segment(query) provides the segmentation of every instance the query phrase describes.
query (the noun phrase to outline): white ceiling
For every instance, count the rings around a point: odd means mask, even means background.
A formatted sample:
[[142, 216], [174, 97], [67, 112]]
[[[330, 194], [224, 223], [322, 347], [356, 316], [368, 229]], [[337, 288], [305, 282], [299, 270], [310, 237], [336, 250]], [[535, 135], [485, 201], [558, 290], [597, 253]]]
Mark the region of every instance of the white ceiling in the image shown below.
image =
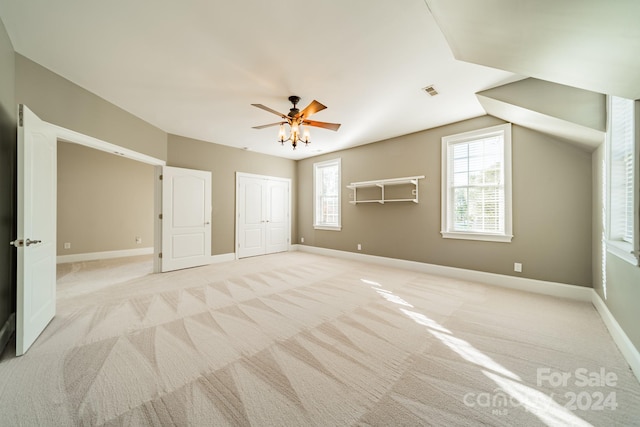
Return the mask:
[[[520, 79], [516, 74], [456, 60], [423, 0], [372, 1], [368, 0], [270, 0], [221, 1], [191, 0], [117, 0], [107, 1], [65, 0], [0, 0], [0, 15], [17, 52], [167, 132], [174, 134], [293, 159], [298, 159], [410, 133], [486, 114], [474, 93]], [[329, 107], [313, 116], [313, 120], [342, 123], [338, 132], [311, 127], [312, 144], [293, 151], [290, 145], [282, 147], [276, 141], [278, 127], [256, 130], [252, 126], [277, 122], [279, 117], [249, 105], [258, 102], [286, 114], [289, 108], [288, 95], [301, 96], [300, 109], [315, 99]], [[433, 84], [440, 94], [435, 97], [427, 96], [420, 88]]]
[[461, 60], [493, 67], [549, 81], [600, 93], [635, 99], [640, 99], [640, 0], [493, 0], [489, 1], [467, 0], [425, 0], [445, 34], [456, 58]]

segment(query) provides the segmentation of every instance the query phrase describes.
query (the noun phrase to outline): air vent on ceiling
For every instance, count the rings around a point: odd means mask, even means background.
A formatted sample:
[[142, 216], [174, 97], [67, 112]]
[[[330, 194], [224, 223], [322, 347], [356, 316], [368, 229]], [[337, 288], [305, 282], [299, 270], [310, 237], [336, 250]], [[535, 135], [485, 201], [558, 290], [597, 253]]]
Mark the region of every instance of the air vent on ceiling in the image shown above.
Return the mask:
[[422, 90], [431, 96], [435, 96], [438, 95], [438, 91], [435, 89], [433, 85], [431, 85], [424, 87]]

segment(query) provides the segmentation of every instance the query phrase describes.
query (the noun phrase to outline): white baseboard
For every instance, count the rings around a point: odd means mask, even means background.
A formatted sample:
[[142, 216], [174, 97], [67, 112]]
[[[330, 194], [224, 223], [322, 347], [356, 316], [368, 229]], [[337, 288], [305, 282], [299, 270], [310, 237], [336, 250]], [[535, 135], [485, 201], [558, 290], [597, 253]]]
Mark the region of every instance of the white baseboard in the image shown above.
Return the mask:
[[155, 249], [152, 247], [146, 247], [144, 248], [140, 248], [124, 250], [110, 251], [86, 253], [67, 255], [63, 255], [57, 256], [56, 264], [88, 261], [108, 259], [153, 254]]
[[606, 326], [609, 332], [617, 346], [630, 366], [636, 377], [640, 382], [640, 353], [633, 344], [606, 305], [599, 295], [595, 290], [592, 290], [592, 302]]
[[216, 263], [220, 263], [224, 262], [233, 261], [237, 258], [236, 257], [235, 253], [228, 253], [224, 254], [213, 255], [212, 254], [210, 263], [212, 264]]
[[1, 354], [4, 350], [12, 335], [15, 331], [15, 313], [11, 313], [11, 314], [4, 324], [0, 330], [0, 352]]
[[583, 301], [590, 302], [592, 298], [592, 288], [518, 277], [437, 265], [405, 260], [330, 249], [301, 245], [296, 245], [296, 250], [311, 253], [377, 264], [395, 268], [400, 268], [464, 280], [493, 285], [530, 292]]

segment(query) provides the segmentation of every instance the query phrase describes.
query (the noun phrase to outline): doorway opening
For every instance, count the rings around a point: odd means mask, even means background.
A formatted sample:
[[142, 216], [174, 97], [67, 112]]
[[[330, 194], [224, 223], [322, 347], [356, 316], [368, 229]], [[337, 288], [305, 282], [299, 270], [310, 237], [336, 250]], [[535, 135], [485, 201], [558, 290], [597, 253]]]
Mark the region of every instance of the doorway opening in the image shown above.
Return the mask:
[[[58, 148], [63, 144], [72, 150], [74, 145], [96, 150], [113, 155], [122, 158], [147, 165], [152, 169], [150, 179], [154, 181], [151, 197], [153, 201], [152, 216], [154, 217], [152, 231], [145, 230], [146, 236], [151, 236], [151, 240], [146, 247], [118, 250], [103, 249], [115, 243], [109, 243], [100, 250], [85, 250], [89, 257], [93, 254], [99, 254], [100, 259], [113, 258], [119, 256], [153, 254], [153, 272], [160, 272], [160, 263], [158, 259], [161, 249], [161, 237], [162, 229], [159, 218], [162, 201], [162, 192], [160, 187], [157, 183], [156, 177], [161, 174], [162, 167], [166, 165], [165, 161], [86, 135], [55, 125], [49, 124], [56, 134]], [[62, 241], [58, 242], [58, 248], [57, 252], [59, 256], [64, 256], [65, 244], [73, 247], [73, 242], [62, 237]], [[143, 245], [146, 240], [142, 232], [133, 231], [133, 240], [136, 245]], [[67, 257], [60, 260], [70, 262], [82, 260], [82, 257]], [[93, 246], [89, 243], [84, 242], [80, 244], [96, 249], [101, 246]], [[58, 228], [61, 224], [56, 224], [56, 232], [59, 236]], [[127, 206], [120, 206], [120, 209], [126, 210]], [[150, 217], [145, 215], [147, 222]], [[99, 193], [93, 196], [100, 197]]]
[[57, 141], [57, 264], [65, 263], [96, 260], [153, 254], [154, 230], [153, 226], [154, 196], [154, 170], [153, 166], [80, 145]]

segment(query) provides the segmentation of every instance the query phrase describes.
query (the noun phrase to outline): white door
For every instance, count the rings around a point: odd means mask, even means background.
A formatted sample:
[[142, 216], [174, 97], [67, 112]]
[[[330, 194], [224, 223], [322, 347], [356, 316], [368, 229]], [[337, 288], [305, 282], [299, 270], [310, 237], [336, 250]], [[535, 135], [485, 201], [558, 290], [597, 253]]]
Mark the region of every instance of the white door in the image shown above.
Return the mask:
[[55, 315], [56, 309], [56, 206], [57, 146], [56, 136], [49, 125], [41, 120], [25, 106], [19, 105], [17, 181], [18, 185], [17, 240], [12, 242], [17, 248], [17, 296], [16, 319], [16, 355], [22, 355], [27, 351]]
[[290, 237], [290, 180], [238, 173], [237, 182], [237, 253], [240, 258], [284, 251], [288, 250]]
[[266, 189], [265, 193], [267, 201], [266, 206], [267, 211], [266, 220], [266, 254], [285, 251], [288, 249], [289, 203], [289, 187], [288, 182], [280, 181], [268, 180], [266, 184]]
[[238, 193], [237, 197], [238, 213], [237, 217], [238, 223], [238, 258], [260, 255], [265, 253], [265, 235], [264, 231], [265, 219], [265, 211], [262, 180], [257, 179], [244, 176], [238, 176]]
[[163, 272], [209, 264], [211, 260], [211, 172], [186, 169], [164, 166], [162, 181], [162, 247], [161, 270]]

